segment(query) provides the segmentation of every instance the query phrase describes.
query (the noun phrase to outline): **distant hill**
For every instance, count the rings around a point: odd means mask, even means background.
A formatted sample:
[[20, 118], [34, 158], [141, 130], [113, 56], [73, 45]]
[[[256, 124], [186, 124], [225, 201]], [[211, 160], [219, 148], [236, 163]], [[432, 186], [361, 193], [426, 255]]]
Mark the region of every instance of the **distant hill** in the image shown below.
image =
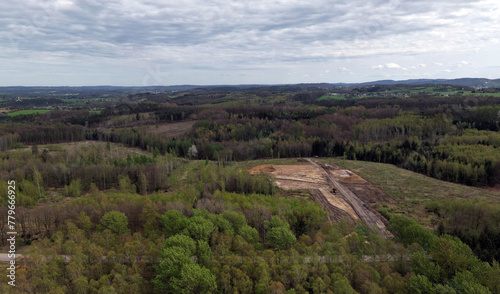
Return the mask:
[[368, 82], [364, 83], [350, 84], [354, 86], [379, 85], [394, 85], [398, 84], [405, 85], [434, 84], [444, 84], [461, 86], [465, 86], [477, 88], [481, 88], [500, 87], [500, 79], [494, 79], [494, 80], [482, 78], [461, 78], [457, 79], [414, 79], [397, 81], [393, 80], [384, 80]]
[[231, 85], [184, 85], [162, 86], [134, 87], [102, 86], [67, 87], [63, 86], [59, 87], [30, 87], [18, 86], [0, 87], [0, 98], [4, 95], [31, 97], [62, 96], [60, 95], [70, 96], [74, 95], [97, 96], [101, 95], [105, 93], [112, 96], [117, 96], [136, 93], [153, 92], [187, 91], [194, 89], [200, 89], [216, 91], [251, 90], [284, 91], [298, 92], [305, 89], [324, 88], [360, 87], [374, 85], [436, 85], [441, 84], [448, 85], [472, 87], [477, 89], [484, 88], [500, 88], [500, 79], [472, 78], [460, 78], [458, 79], [421, 79], [399, 80], [383, 80], [360, 83], [316, 83], [263, 85], [253, 84]]

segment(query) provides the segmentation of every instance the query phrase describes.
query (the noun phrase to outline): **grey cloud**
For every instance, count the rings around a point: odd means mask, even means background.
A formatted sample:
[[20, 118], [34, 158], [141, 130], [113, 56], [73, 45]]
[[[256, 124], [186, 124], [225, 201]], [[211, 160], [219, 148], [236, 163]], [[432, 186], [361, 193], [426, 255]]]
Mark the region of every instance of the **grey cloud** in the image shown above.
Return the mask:
[[[494, 0], [468, 1], [445, 1], [373, 0], [335, 1], [331, 0], [303, 1], [289, 0], [279, 1], [256, 0], [252, 1], [220, 0], [211, 1], [189, 0], [176, 2], [145, 0], [132, 1], [110, 0], [47, 0], [38, 2], [17, 3], [10, 1], [1, 4], [0, 15], [0, 56], [6, 56], [12, 53], [19, 58], [39, 58], [44, 55], [69, 64], [75, 59], [95, 58], [104, 63], [122, 60], [155, 60], [160, 63], [175, 63], [177, 67], [202, 69], [207, 71], [211, 69], [251, 67], [259, 63], [284, 63], [308, 62], [318, 63], [342, 61], [348, 58], [383, 58], [390, 55], [417, 56], [441, 50], [467, 50], [467, 46], [461, 46], [467, 41], [469, 47], [487, 48], [492, 40], [488, 39], [499, 26], [498, 13], [486, 10]], [[376, 61], [370, 64], [384, 64], [390, 61]], [[485, 15], [474, 15], [478, 10]], [[428, 62], [424, 59], [414, 64]], [[476, 25], [486, 20], [487, 24]]]

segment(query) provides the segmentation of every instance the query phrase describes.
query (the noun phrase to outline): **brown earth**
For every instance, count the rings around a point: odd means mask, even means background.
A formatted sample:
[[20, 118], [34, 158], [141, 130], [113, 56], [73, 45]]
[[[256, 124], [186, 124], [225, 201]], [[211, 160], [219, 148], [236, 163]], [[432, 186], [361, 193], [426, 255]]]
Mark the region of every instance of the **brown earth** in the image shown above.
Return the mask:
[[387, 236], [391, 234], [385, 229], [386, 220], [371, 206], [377, 203], [383, 202], [388, 203], [393, 203], [397, 202], [380, 189], [375, 187], [369, 182], [349, 170], [337, 165], [319, 164], [309, 159], [310, 164], [304, 165], [274, 165], [270, 164], [253, 167], [249, 170], [251, 174], [258, 173], [264, 173], [273, 176], [276, 180], [275, 182], [278, 187], [284, 190], [307, 190], [324, 208], [329, 214], [329, 220], [339, 220], [342, 218], [352, 221], [360, 219], [373, 226], [378, 227], [382, 235]]
[[396, 200], [389, 196], [382, 190], [376, 187], [350, 170], [344, 169], [337, 165], [324, 164], [323, 166], [327, 172], [333, 176], [336, 180], [344, 185], [363, 201], [372, 204], [384, 202], [385, 203], [396, 203]]

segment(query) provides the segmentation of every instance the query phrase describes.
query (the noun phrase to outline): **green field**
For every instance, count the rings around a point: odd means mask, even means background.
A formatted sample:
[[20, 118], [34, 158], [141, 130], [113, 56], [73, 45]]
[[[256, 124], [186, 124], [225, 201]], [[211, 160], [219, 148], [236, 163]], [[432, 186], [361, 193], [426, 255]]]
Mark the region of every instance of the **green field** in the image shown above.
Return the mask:
[[11, 116], [25, 115], [42, 114], [44, 114], [51, 111], [52, 110], [45, 110], [39, 109], [41, 110], [21, 110], [13, 112], [7, 115], [13, 117]]
[[317, 101], [332, 100], [345, 100], [345, 97], [341, 95], [325, 95], [323, 96], [322, 96], [318, 98], [317, 97]]

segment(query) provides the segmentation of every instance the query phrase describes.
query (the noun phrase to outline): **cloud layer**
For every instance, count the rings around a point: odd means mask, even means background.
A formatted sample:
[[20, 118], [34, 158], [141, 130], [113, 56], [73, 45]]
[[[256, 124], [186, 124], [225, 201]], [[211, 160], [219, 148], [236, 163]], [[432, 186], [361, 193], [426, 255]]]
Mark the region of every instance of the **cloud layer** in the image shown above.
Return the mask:
[[500, 10], [496, 0], [460, 1], [355, 0], [351, 1], [241, 0], [187, 1], [153, 0], [30, 0], [23, 2], [6, 1], [0, 11], [0, 85], [58, 84], [79, 85], [106, 84], [124, 85], [157, 84], [210, 84], [363, 81], [381, 78], [401, 78], [471, 76], [495, 77], [495, 66], [499, 66], [499, 54]]

